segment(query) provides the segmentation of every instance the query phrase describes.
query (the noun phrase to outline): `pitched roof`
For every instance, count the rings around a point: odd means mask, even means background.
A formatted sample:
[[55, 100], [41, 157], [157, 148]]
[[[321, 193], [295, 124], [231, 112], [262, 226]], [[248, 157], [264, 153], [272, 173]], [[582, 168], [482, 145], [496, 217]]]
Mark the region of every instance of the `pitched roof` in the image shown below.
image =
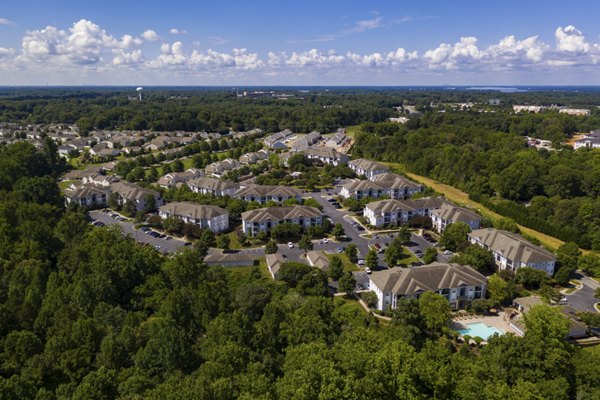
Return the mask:
[[192, 179], [187, 182], [188, 186], [193, 187], [198, 187], [205, 188], [209, 190], [220, 190], [237, 189], [239, 185], [234, 182], [230, 181], [207, 177]]
[[315, 250], [307, 252], [307, 259], [310, 265], [314, 267], [318, 268], [323, 271], [327, 271], [329, 268], [330, 261], [322, 251], [313, 251]]
[[156, 191], [144, 188], [132, 183], [124, 182], [117, 182], [110, 185], [111, 192], [117, 192], [120, 196], [129, 200], [139, 200], [144, 198], [149, 195], [154, 197], [158, 197], [161, 195]]
[[389, 167], [385, 165], [371, 160], [363, 159], [357, 159], [349, 161], [348, 165], [368, 171], [383, 170], [389, 171]]
[[83, 198], [88, 197], [94, 195], [100, 195], [104, 194], [108, 195], [109, 190], [106, 186], [102, 186], [90, 184], [86, 185], [82, 185], [73, 190], [65, 190], [65, 196], [69, 198]]
[[389, 199], [385, 200], [377, 201], [369, 203], [364, 207], [371, 210], [376, 213], [394, 212], [401, 211], [413, 211], [413, 208], [409, 206], [404, 202], [397, 200], [392, 200]]
[[208, 264], [217, 265], [222, 263], [237, 262], [252, 262], [257, 259], [256, 255], [252, 253], [241, 252], [209, 252], [204, 259], [204, 263]]
[[407, 178], [400, 175], [387, 172], [389, 173], [380, 174], [376, 175], [371, 179], [375, 182], [377, 182], [391, 189], [412, 188], [417, 188], [423, 185], [414, 182]]
[[470, 210], [450, 204], [451, 203], [444, 203], [440, 208], [432, 212], [432, 214], [436, 215], [443, 219], [447, 221], [459, 222], [476, 221], [480, 221], [483, 219], [478, 214]]
[[178, 216], [197, 220], [206, 219], [211, 219], [219, 216], [228, 214], [228, 211], [216, 206], [210, 205], [202, 205], [191, 202], [173, 202], [160, 207], [158, 211]]
[[350, 192], [362, 191], [373, 190], [384, 190], [388, 188], [381, 184], [367, 180], [354, 180], [347, 183], [342, 186], [342, 187], [347, 189]]
[[282, 264], [286, 262], [286, 258], [281, 254], [275, 253], [273, 254], [267, 254], [266, 257], [266, 261], [268, 268], [269, 268], [273, 275], [277, 275], [282, 265]]
[[294, 197], [302, 195], [302, 191], [296, 188], [291, 187], [287, 186], [263, 185], [249, 185], [245, 187], [238, 190], [233, 196], [239, 197], [252, 196], [285, 196]]
[[487, 283], [486, 277], [470, 267], [456, 264], [449, 264], [436, 262], [427, 265], [409, 268], [393, 268], [386, 270], [373, 272], [370, 279], [378, 288], [384, 292], [391, 292], [397, 295], [412, 295], [427, 291], [436, 291], [446, 288], [456, 288], [462, 286], [480, 286]]
[[275, 221], [279, 221], [300, 218], [313, 218], [322, 216], [321, 212], [316, 208], [307, 206], [283, 206], [279, 207], [268, 207], [247, 211], [241, 214], [242, 220], [253, 222], [268, 221], [268, 220]]
[[303, 152], [306, 156], [310, 156], [328, 158], [343, 160], [348, 158], [348, 156], [342, 153], [340, 153], [334, 149], [330, 147], [320, 146], [310, 147], [304, 150]]
[[469, 237], [475, 238], [480, 242], [489, 247], [493, 252], [497, 252], [508, 259], [515, 261], [520, 261], [524, 263], [533, 263], [549, 261], [556, 261], [555, 255], [541, 247], [532, 244], [519, 235], [514, 233], [502, 230], [498, 230], [493, 228], [484, 228], [475, 230], [469, 233]]

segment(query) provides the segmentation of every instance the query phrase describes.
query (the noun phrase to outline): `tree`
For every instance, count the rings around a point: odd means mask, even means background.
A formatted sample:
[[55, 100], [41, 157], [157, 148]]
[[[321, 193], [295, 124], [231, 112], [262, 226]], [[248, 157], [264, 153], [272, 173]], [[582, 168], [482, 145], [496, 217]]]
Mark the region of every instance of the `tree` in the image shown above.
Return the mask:
[[410, 241], [411, 237], [411, 233], [409, 229], [406, 225], [402, 225], [404, 226], [401, 226], [398, 233], [397, 238], [401, 243], [402, 244], [404, 244]]
[[332, 233], [336, 239], [337, 240], [339, 240], [345, 236], [345, 232], [343, 227], [341, 223], [336, 223], [332, 231]]
[[578, 263], [578, 267], [586, 273], [596, 277], [600, 277], [600, 257], [592, 254], [585, 254], [580, 257]]
[[547, 283], [548, 279], [547, 274], [543, 271], [539, 270], [529, 267], [522, 267], [518, 269], [515, 279], [516, 277], [517, 282], [522, 284], [527, 289], [538, 289], [543, 284]]
[[181, 233], [184, 225], [184, 222], [180, 218], [172, 216], [170, 216], [163, 220], [162, 225], [165, 230], [169, 233], [174, 234], [172, 233], [177, 233], [177, 234]]
[[558, 248], [556, 253], [557, 259], [557, 263], [559, 267], [558, 271], [555, 274], [555, 280], [561, 285], [566, 287], [569, 283], [571, 274], [575, 272], [578, 266], [581, 253], [577, 244], [573, 242], [566, 242]]
[[345, 295], [351, 295], [353, 292], [356, 285], [356, 281], [352, 273], [351, 272], [347, 272], [343, 274], [339, 280], [339, 288], [340, 292], [343, 292], [347, 294]]
[[151, 212], [155, 210], [156, 208], [156, 200], [154, 195], [150, 193], [148, 193], [144, 198], [144, 211], [147, 212]]
[[449, 262], [464, 265], [468, 265], [472, 267], [482, 274], [487, 274], [492, 273], [495, 269], [495, 262], [493, 254], [488, 250], [478, 245], [470, 244], [465, 249], [460, 255], [454, 255]]
[[431, 336], [440, 336], [444, 327], [448, 325], [451, 315], [451, 308], [446, 298], [439, 294], [431, 292], [424, 292], [419, 298], [419, 309], [425, 321], [425, 324]]
[[311, 237], [305, 235], [304, 234], [298, 242], [298, 247], [303, 250], [305, 251], [305, 253], [313, 249], [314, 248], [314, 244], [312, 242]]
[[430, 247], [425, 250], [425, 252], [423, 256], [423, 261], [425, 264], [429, 264], [437, 261], [437, 259], [438, 253], [436, 248], [434, 247]]
[[330, 260], [328, 273], [329, 277], [333, 279], [334, 280], [338, 280], [344, 274], [344, 270], [342, 261], [339, 256], [335, 255]]
[[271, 240], [265, 244], [265, 253], [268, 254], [273, 254], [277, 252], [278, 248], [277, 243], [273, 240]]
[[388, 246], [385, 250], [385, 260], [389, 267], [397, 266], [398, 260], [403, 256], [403, 250], [401, 245], [400, 245], [395, 241], [388, 245]]
[[344, 251], [350, 262], [355, 263], [357, 263], [358, 259], [358, 249], [357, 247], [353, 242], [346, 247]]
[[488, 278], [488, 284], [487, 291], [490, 299], [493, 303], [497, 305], [504, 304], [511, 297], [508, 290], [509, 286], [508, 283], [497, 274], [494, 274]]
[[374, 269], [377, 267], [378, 263], [378, 258], [377, 254], [374, 250], [370, 249], [367, 255], [365, 262], [367, 267]]
[[365, 302], [369, 308], [374, 308], [376, 307], [378, 302], [378, 298], [375, 292], [371, 291], [367, 291], [369, 292], [364, 292], [360, 294], [361, 299]]
[[468, 225], [462, 222], [458, 222], [447, 225], [443, 232], [439, 242], [442, 246], [452, 251], [456, 251], [461, 250], [467, 245], [467, 234], [471, 231]]
[[227, 235], [223, 234], [217, 237], [217, 247], [224, 250], [229, 250], [230, 244], [230, 237]]

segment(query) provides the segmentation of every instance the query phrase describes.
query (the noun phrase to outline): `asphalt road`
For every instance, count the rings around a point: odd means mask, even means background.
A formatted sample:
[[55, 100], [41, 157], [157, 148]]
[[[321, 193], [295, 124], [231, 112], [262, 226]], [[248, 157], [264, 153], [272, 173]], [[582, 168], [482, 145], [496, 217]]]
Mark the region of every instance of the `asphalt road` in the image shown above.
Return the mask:
[[570, 294], [565, 295], [568, 301], [568, 304], [579, 311], [595, 311], [594, 304], [600, 301], [600, 300], [595, 298], [594, 295], [596, 288], [600, 287], [599, 283], [593, 279], [578, 272], [574, 278], [581, 281], [584, 287]]
[[125, 221], [118, 221], [110, 217], [109, 213], [104, 213], [100, 210], [89, 211], [90, 218], [103, 222], [106, 225], [118, 225], [126, 236], [130, 236], [139, 243], [144, 243], [153, 246], [160, 252], [164, 254], [172, 253], [184, 246], [186, 242], [175, 238], [167, 240], [167, 239], [156, 238], [147, 234], [140, 230], [136, 230], [133, 223], [127, 220]]

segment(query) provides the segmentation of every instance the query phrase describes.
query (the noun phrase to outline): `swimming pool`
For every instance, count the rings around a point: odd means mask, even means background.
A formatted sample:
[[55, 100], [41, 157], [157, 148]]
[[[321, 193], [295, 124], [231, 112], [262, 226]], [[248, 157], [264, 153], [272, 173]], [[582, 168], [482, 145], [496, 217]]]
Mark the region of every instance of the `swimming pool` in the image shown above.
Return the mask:
[[476, 336], [480, 337], [485, 340], [497, 333], [501, 335], [503, 334], [503, 332], [494, 327], [488, 326], [485, 323], [479, 322], [477, 323], [473, 323], [465, 324], [467, 329], [458, 330], [459, 334], [465, 336], [463, 335], [468, 335], [472, 337], [476, 337]]

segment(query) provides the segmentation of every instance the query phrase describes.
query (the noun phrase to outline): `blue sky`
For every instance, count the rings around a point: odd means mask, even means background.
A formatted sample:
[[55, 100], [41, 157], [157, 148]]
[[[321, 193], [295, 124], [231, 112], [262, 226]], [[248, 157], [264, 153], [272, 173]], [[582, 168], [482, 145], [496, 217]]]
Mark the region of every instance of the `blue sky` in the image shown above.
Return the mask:
[[599, 84], [600, 29], [591, 16], [599, 14], [600, 3], [589, 1], [503, 1], [499, 2], [435, 1], [259, 1], [51, 1], [4, 0], [0, 6], [0, 85], [41, 84], [176, 84], [199, 85], [322, 84], [326, 85], [551, 84]]

